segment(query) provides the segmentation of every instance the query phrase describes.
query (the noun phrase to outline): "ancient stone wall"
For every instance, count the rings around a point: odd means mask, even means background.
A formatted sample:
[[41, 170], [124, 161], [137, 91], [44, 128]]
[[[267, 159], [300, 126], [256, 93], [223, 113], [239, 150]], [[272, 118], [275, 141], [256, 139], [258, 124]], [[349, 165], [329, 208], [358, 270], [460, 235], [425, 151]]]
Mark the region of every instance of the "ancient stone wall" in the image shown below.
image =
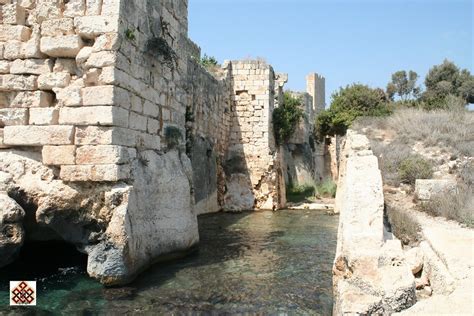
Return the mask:
[[227, 190], [223, 207], [228, 210], [251, 209], [274, 209], [280, 207], [281, 197], [278, 188], [284, 185], [278, 180], [281, 173], [278, 155], [271, 122], [274, 107], [275, 75], [272, 67], [263, 61], [232, 61], [232, 82], [234, 102], [232, 109], [232, 118], [230, 135], [229, 148], [224, 166], [226, 176]]
[[232, 98], [232, 89], [230, 77], [232, 65], [229, 63], [221, 68], [215, 67], [211, 71], [216, 72], [212, 74], [197, 63], [194, 59], [190, 57], [188, 67], [188, 78], [187, 88], [188, 96], [186, 118], [186, 126], [187, 154], [191, 158], [193, 169], [194, 196], [196, 213], [200, 214], [218, 211], [222, 209], [225, 186], [225, 177], [223, 166], [229, 143], [231, 118]]
[[26, 218], [36, 218], [34, 223], [23, 222], [27, 236], [32, 236], [39, 226], [49, 229], [48, 233], [39, 232], [41, 238], [47, 235], [74, 243], [80, 250], [89, 254], [88, 273], [106, 284], [117, 284], [127, 282], [140, 271], [164, 254], [188, 249], [198, 242], [197, 221], [193, 208], [191, 163], [185, 153], [186, 80], [189, 55], [199, 50], [187, 37], [187, 1], [173, 1], [51, 0], [21, 1], [7, 0], [1, 2], [2, 20], [0, 36], [1, 69], [0, 82], [2, 152], [1, 156], [2, 189], [24, 209]]
[[[282, 208], [285, 204], [285, 186], [282, 154], [275, 144], [271, 120], [274, 107], [280, 102], [287, 75], [275, 74], [271, 66], [261, 61], [232, 61], [210, 72], [199, 65], [200, 48], [188, 38], [187, 1], [117, 0], [0, 0], [0, 201], [5, 207], [0, 210], [0, 229], [14, 233], [12, 237], [0, 235], [0, 254], [7, 254], [1, 265], [14, 260], [26, 239], [61, 239], [75, 244], [80, 251], [88, 254], [88, 273], [108, 285], [127, 283], [137, 274], [162, 256], [192, 248], [199, 240], [196, 215], [222, 209], [232, 211]], [[313, 110], [308, 96], [307, 111]]]

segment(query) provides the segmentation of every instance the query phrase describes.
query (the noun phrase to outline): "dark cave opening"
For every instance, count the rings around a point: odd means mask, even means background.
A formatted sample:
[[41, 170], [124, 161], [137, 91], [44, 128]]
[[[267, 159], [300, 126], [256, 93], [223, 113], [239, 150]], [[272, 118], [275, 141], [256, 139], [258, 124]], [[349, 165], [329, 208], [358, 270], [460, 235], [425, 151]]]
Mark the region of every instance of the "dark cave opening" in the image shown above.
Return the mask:
[[4, 290], [8, 288], [9, 281], [20, 280], [40, 281], [44, 282], [51, 281], [56, 281], [72, 273], [77, 274], [85, 274], [87, 270], [87, 255], [78, 251], [74, 245], [63, 241], [55, 241], [30, 241], [25, 243], [21, 249], [18, 258], [10, 264], [0, 269], [0, 290]]

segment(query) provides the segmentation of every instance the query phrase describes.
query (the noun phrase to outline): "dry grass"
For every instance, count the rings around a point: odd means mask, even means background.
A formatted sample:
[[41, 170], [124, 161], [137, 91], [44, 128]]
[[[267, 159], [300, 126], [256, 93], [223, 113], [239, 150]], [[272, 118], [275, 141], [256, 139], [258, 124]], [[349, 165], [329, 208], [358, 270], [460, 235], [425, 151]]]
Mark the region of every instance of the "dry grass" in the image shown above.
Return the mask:
[[420, 231], [421, 229], [416, 219], [405, 210], [395, 205], [386, 204], [386, 214], [391, 225], [392, 233], [406, 245], [410, 245], [415, 244], [420, 241]]
[[442, 110], [429, 112], [418, 109], [402, 109], [395, 112], [393, 116], [387, 117], [386, 123], [386, 127], [395, 131], [398, 140], [409, 143], [413, 143], [419, 141], [423, 143], [425, 147], [435, 146], [444, 147], [452, 152], [451, 148], [457, 153], [466, 156], [474, 156], [474, 113], [461, 110], [455, 111]]
[[439, 216], [456, 221], [470, 227], [474, 227], [474, 192], [473, 187], [460, 186], [453, 192], [448, 192], [440, 193], [431, 198], [429, 201], [422, 203], [420, 209], [425, 212], [433, 216]]
[[474, 156], [474, 112], [470, 112], [463, 110], [450, 110], [426, 111], [414, 108], [404, 108], [396, 110], [393, 115], [386, 117], [368, 117], [362, 118], [355, 123], [353, 128], [357, 130], [365, 129], [367, 135], [371, 137], [374, 130], [391, 130], [397, 142], [411, 145], [417, 142], [422, 142], [425, 147], [437, 146], [443, 147], [448, 151], [467, 156]]
[[[405, 161], [414, 155], [412, 149], [415, 143], [422, 143], [425, 148], [436, 146], [442, 151], [451, 153], [452, 158], [461, 156], [474, 157], [474, 113], [463, 110], [458, 107], [453, 106], [448, 110], [426, 111], [414, 108], [404, 108], [396, 110], [390, 117], [362, 118], [355, 123], [353, 128], [366, 134], [371, 140], [373, 152], [379, 157], [380, 166], [385, 183], [397, 187], [403, 180], [401, 173]], [[431, 201], [423, 204], [422, 209], [428, 213], [437, 216], [442, 216], [465, 224], [474, 228], [474, 172], [473, 161], [467, 163], [456, 171], [459, 181], [458, 189], [453, 192], [446, 192], [433, 197]], [[394, 220], [400, 222], [409, 222], [403, 219], [403, 215], [396, 213]], [[404, 227], [404, 225], [395, 225], [404, 230], [411, 231], [412, 227]], [[418, 179], [420, 175], [412, 175]], [[415, 162], [414, 166], [420, 165]]]

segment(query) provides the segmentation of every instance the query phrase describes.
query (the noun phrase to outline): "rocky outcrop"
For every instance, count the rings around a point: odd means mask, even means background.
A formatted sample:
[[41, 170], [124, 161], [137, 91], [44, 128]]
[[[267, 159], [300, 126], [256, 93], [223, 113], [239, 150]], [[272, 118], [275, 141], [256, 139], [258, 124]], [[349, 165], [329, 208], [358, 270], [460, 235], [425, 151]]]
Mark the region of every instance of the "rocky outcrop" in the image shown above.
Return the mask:
[[336, 198], [335, 211], [340, 213], [337, 250], [333, 268], [334, 284], [334, 315], [351, 314], [388, 314], [408, 308], [416, 302], [414, 278], [409, 264], [405, 261], [400, 241], [396, 240], [384, 240], [383, 229], [383, 222], [384, 200], [381, 174], [378, 168], [378, 161], [372, 152], [367, 138], [349, 130], [343, 145], [339, 174], [338, 187]]
[[22, 223], [25, 213], [21, 206], [19, 205], [4, 192], [0, 192], [0, 252], [3, 256], [0, 256], [0, 267], [10, 263], [14, 260], [20, 249], [24, 241], [24, 231]]
[[0, 262], [4, 265], [12, 260], [24, 240], [24, 234], [30, 240], [54, 240], [61, 239], [73, 244], [81, 251], [88, 254], [88, 273], [107, 285], [123, 284], [133, 279], [135, 275], [157, 260], [163, 255], [188, 249], [198, 242], [197, 220], [192, 208], [191, 183], [192, 172], [189, 160], [185, 155], [175, 150], [160, 155], [153, 151], [142, 152], [132, 163], [133, 181], [106, 184], [68, 183], [58, 179], [55, 170], [42, 165], [39, 154], [19, 151], [6, 151], [0, 152], [2, 187], [9, 195], [0, 195], [2, 206], [2, 229], [1, 245], [2, 257], [11, 258]]

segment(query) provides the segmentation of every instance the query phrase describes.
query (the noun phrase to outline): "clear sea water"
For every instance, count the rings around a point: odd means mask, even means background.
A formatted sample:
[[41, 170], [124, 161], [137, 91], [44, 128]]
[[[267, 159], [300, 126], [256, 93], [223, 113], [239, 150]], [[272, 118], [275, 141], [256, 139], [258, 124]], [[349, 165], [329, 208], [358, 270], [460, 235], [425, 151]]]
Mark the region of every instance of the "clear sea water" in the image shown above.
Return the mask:
[[[73, 249], [61, 249], [53, 243], [39, 244], [26, 249], [21, 259], [8, 267], [0, 270], [0, 315], [236, 315], [332, 315], [332, 279], [331, 270], [335, 252], [338, 217], [327, 215], [323, 212], [302, 210], [294, 211], [286, 210], [278, 212], [259, 212], [235, 214], [216, 214], [200, 216], [199, 221], [201, 243], [197, 251], [184, 258], [155, 265], [146, 271], [129, 286], [118, 288], [105, 288], [87, 276], [85, 269], [85, 258]], [[37, 308], [25, 307], [15, 309], [8, 306], [8, 280], [37, 280], [38, 294]]]

